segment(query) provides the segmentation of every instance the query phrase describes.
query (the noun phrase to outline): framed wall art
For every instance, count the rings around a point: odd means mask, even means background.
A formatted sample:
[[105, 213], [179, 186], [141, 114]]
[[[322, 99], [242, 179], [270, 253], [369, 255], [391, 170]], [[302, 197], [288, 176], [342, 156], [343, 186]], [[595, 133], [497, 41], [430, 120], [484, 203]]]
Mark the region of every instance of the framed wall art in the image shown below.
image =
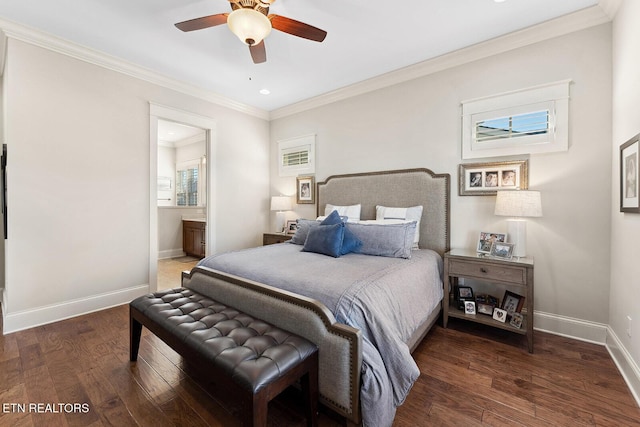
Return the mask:
[[639, 179], [638, 163], [639, 157], [638, 153], [639, 149], [640, 133], [623, 144], [620, 148], [620, 211], [627, 213], [640, 213], [640, 203], [638, 183]]
[[299, 204], [315, 204], [314, 176], [298, 176], [296, 179], [297, 187], [297, 198], [296, 202]]
[[521, 189], [528, 189], [528, 160], [518, 160], [514, 161], [496, 162], [465, 164], [459, 164], [459, 195], [463, 196], [468, 195], [495, 195], [498, 190]]

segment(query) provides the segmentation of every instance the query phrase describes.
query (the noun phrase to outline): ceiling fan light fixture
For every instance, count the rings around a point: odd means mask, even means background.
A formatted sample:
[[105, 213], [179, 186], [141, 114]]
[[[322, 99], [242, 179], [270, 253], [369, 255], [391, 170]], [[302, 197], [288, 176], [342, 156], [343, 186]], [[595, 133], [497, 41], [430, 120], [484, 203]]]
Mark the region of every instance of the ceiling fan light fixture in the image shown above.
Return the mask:
[[265, 15], [253, 9], [241, 8], [243, 9], [237, 9], [230, 13], [227, 19], [227, 23], [230, 30], [244, 43], [250, 46], [258, 44], [271, 32], [271, 22]]

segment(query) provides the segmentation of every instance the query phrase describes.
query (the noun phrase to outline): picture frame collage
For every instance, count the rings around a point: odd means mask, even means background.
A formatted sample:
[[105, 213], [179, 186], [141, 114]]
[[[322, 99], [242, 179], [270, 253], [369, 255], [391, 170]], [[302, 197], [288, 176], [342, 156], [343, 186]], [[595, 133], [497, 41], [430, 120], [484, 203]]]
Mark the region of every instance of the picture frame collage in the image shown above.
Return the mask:
[[501, 303], [496, 297], [486, 294], [476, 295], [474, 298], [474, 292], [472, 288], [468, 286], [458, 286], [456, 294], [456, 299], [458, 303], [458, 309], [462, 310], [467, 315], [485, 315], [501, 323], [508, 323], [512, 328], [521, 329], [523, 324], [524, 318], [522, 311], [525, 301], [525, 297], [506, 290]]
[[514, 161], [459, 164], [459, 196], [480, 195], [496, 195], [498, 190], [505, 190], [528, 189], [528, 160], [518, 160]]

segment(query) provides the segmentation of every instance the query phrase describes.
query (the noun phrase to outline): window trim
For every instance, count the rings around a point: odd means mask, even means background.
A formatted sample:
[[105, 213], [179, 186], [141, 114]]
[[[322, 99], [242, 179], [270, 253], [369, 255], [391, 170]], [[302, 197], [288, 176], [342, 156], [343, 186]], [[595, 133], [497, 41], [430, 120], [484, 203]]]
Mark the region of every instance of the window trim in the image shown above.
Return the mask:
[[[278, 156], [277, 160], [279, 169], [279, 176], [297, 176], [303, 174], [315, 174], [315, 143], [316, 135], [314, 134], [302, 136], [278, 141]], [[300, 151], [305, 151], [306, 149], [308, 156], [307, 163], [302, 165], [295, 165], [287, 166], [283, 164], [283, 157], [285, 152]]]
[[[570, 79], [491, 96], [462, 101], [462, 159], [468, 159], [526, 154], [568, 151], [568, 122], [569, 88], [571, 81]], [[549, 131], [542, 135], [519, 136], [490, 142], [478, 142], [475, 138], [475, 125], [478, 121], [538, 111], [542, 108], [549, 110]]]

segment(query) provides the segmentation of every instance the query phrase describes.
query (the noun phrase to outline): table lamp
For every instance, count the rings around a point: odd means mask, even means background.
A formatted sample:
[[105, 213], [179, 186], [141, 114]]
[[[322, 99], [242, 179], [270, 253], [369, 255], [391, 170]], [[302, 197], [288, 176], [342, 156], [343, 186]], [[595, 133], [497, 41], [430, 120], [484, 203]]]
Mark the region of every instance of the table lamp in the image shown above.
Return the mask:
[[512, 218], [507, 220], [508, 226], [508, 240], [515, 244], [512, 256], [521, 257], [526, 256], [526, 222], [525, 217], [542, 217], [541, 196], [539, 191], [521, 190], [510, 190], [508, 191], [498, 191], [496, 201], [495, 210], [494, 214], [500, 216], [507, 216]]
[[285, 196], [272, 196], [271, 199], [270, 211], [276, 211], [276, 232], [281, 234], [284, 230], [285, 222], [285, 211], [288, 211], [292, 209], [291, 197]]

